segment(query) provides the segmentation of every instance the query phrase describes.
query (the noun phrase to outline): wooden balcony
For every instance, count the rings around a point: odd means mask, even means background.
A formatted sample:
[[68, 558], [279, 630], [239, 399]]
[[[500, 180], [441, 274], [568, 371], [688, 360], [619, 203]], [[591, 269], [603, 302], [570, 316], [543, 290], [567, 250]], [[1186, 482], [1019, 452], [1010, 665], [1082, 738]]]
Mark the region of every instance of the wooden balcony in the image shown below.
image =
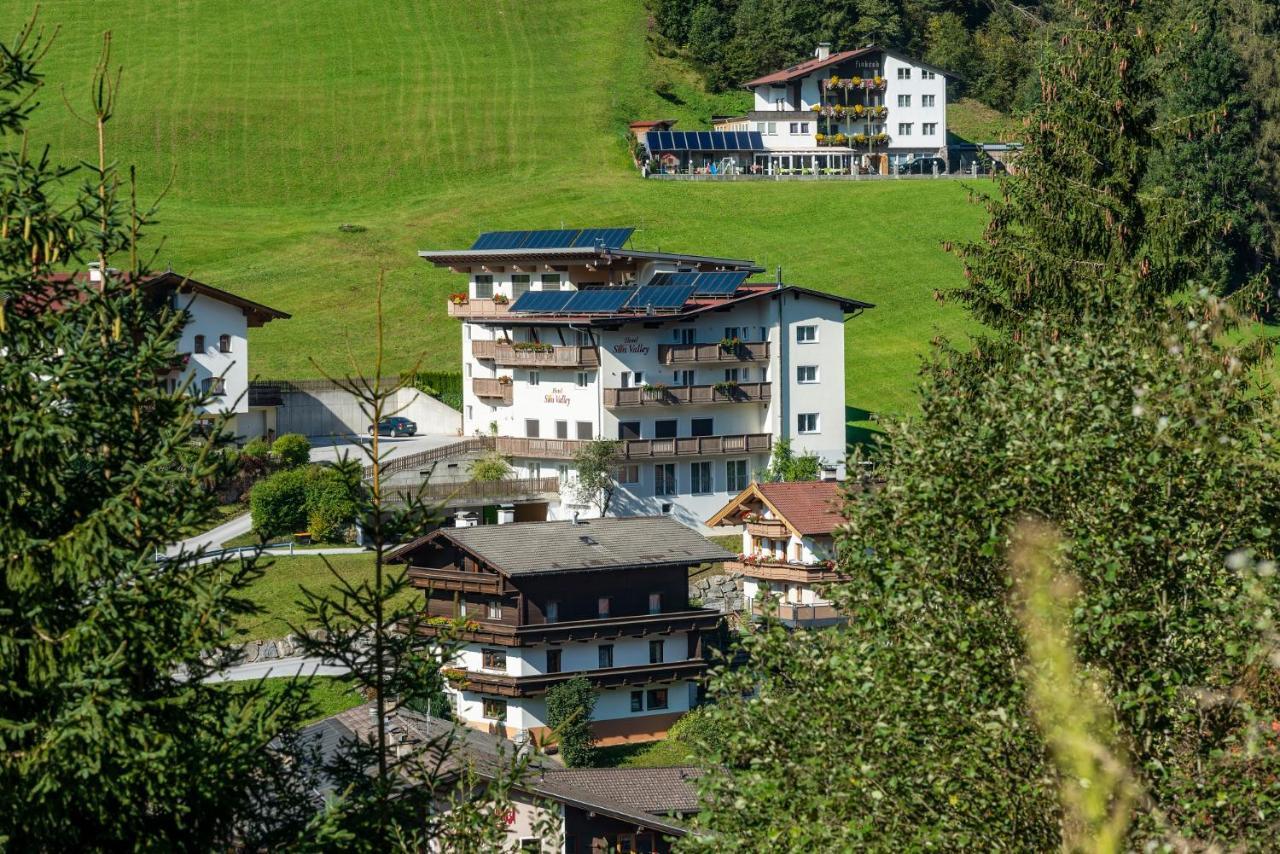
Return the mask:
[[[830, 625], [841, 622], [845, 619], [832, 604], [805, 605], [788, 603], [778, 603], [771, 606], [772, 616], [785, 624], [797, 627]], [[764, 616], [767, 610], [763, 601], [758, 599], [752, 601], [751, 612], [753, 616]]]
[[651, 405], [666, 405], [681, 404], [690, 405], [753, 402], [767, 403], [771, 398], [771, 383], [740, 383], [731, 388], [719, 387], [711, 385], [678, 386], [647, 390], [643, 388], [604, 388], [604, 406], [611, 408]]
[[[718, 611], [711, 609], [689, 609], [691, 610], [551, 623], [530, 624], [515, 626], [476, 620], [476, 626], [458, 634], [458, 640], [516, 647], [575, 641], [607, 640], [628, 637], [660, 636], [693, 631], [707, 631], [715, 628], [721, 618]], [[435, 584], [436, 589], [456, 589], [445, 585], [452, 583], [453, 576], [474, 574], [455, 572], [443, 577], [440, 570], [412, 568], [409, 574], [415, 586], [426, 587], [439, 576], [441, 583]], [[443, 630], [427, 623], [418, 630], [423, 635], [434, 636]]]
[[749, 521], [745, 523], [746, 532], [751, 535], [777, 539], [789, 539], [792, 533], [782, 521], [775, 519], [769, 520]]
[[735, 363], [757, 361], [766, 362], [769, 358], [769, 342], [745, 342], [733, 348], [724, 348], [719, 343], [707, 344], [686, 344], [658, 345], [658, 355], [660, 363], [665, 365], [684, 364], [704, 364]]
[[722, 566], [725, 573], [739, 573], [750, 578], [808, 584], [837, 581], [843, 578], [839, 572], [823, 563], [809, 564], [779, 560], [764, 562], [748, 562], [740, 561], [726, 561]]
[[583, 676], [595, 687], [643, 686], [658, 683], [697, 678], [703, 675], [708, 666], [704, 659], [588, 670], [580, 670], [520, 677], [484, 671], [469, 670], [463, 671], [445, 670], [450, 682], [463, 681], [467, 690], [508, 697], [525, 697], [543, 694], [551, 687], [577, 676]]
[[504, 502], [558, 494], [560, 490], [560, 478], [552, 476], [537, 478], [506, 478], [495, 481], [465, 481], [429, 483], [414, 487], [394, 488], [388, 491], [384, 499], [389, 503], [403, 503], [408, 499], [415, 496], [427, 502], [439, 502], [447, 506], [481, 502], [485, 503]]
[[493, 360], [496, 365], [504, 367], [576, 368], [597, 367], [599, 363], [598, 348], [591, 346], [553, 346], [548, 349], [530, 349], [499, 341], [472, 341], [472, 355], [478, 359]]
[[487, 594], [496, 596], [507, 592], [507, 586], [501, 576], [489, 573], [471, 572], [442, 568], [410, 566], [406, 571], [406, 575], [412, 585], [418, 588]]
[[448, 316], [463, 319], [474, 319], [503, 317], [509, 312], [510, 304], [496, 302], [492, 299], [470, 299], [467, 303], [456, 304], [451, 301], [447, 302]]
[[473, 378], [473, 391], [477, 397], [495, 399], [499, 400], [502, 404], [509, 405], [513, 403], [513, 382], [503, 382], [495, 378]]
[[[653, 459], [673, 457], [768, 452], [772, 446], [772, 433], [656, 439], [641, 439], [623, 440], [622, 447], [622, 459]], [[578, 449], [587, 442], [576, 440], [507, 437], [499, 436], [495, 441], [497, 451], [503, 455], [521, 458], [550, 459], [572, 459]]]

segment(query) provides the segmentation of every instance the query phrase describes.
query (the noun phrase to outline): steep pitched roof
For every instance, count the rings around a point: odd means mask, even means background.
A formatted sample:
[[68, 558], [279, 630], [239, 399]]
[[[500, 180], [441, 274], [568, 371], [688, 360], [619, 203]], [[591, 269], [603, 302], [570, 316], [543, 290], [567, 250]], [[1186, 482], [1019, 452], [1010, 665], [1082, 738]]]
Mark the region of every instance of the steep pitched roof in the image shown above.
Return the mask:
[[533, 522], [458, 528], [441, 528], [394, 551], [389, 559], [399, 562], [429, 543], [440, 540], [450, 542], [507, 576], [691, 564], [731, 560], [734, 556], [669, 516], [594, 519], [577, 522]]
[[786, 68], [762, 76], [744, 83], [743, 87], [750, 88], [762, 85], [785, 83], [798, 78], [804, 77], [815, 71], [880, 49], [874, 45], [863, 48], [831, 54], [825, 59], [814, 58]]
[[708, 521], [708, 525], [737, 524], [737, 520], [729, 518], [745, 503], [752, 500], [763, 502], [796, 536], [830, 535], [845, 521], [840, 512], [843, 484], [835, 480], [785, 483], [753, 483], [732, 499]]
[[686, 814], [697, 812], [699, 808], [694, 782], [702, 773], [699, 768], [687, 766], [644, 768], [602, 768], [546, 769], [542, 777], [547, 783], [567, 789], [576, 789], [608, 800], [627, 804], [636, 809], [655, 815]]

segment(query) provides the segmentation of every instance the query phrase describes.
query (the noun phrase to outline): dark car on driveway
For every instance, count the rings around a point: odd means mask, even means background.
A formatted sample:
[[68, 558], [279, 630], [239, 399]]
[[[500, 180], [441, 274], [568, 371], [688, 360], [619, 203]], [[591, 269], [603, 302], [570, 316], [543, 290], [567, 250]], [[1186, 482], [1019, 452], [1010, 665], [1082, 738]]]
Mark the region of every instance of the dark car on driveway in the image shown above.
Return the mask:
[[937, 157], [924, 157], [911, 160], [897, 165], [897, 174], [912, 174], [931, 175], [935, 174], [942, 175], [947, 174], [947, 165], [944, 159]]
[[394, 437], [411, 436], [416, 434], [417, 427], [416, 423], [407, 418], [398, 416], [381, 419], [376, 428], [371, 424], [367, 430], [371, 436], [375, 434]]

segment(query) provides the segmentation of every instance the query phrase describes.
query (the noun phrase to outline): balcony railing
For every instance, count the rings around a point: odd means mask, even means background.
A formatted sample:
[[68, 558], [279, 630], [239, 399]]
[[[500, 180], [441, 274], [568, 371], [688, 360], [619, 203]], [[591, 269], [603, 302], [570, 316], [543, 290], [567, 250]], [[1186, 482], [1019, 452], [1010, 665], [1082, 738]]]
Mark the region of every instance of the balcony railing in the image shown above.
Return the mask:
[[650, 405], [675, 404], [704, 404], [750, 402], [769, 402], [771, 389], [770, 383], [758, 382], [754, 383], [741, 383], [731, 386], [700, 385], [667, 387], [654, 389], [636, 388], [604, 388], [604, 405], [611, 408]]
[[[838, 622], [844, 618], [831, 604], [819, 604], [807, 605], [787, 603], [778, 603], [772, 607], [772, 616], [785, 623], [801, 626], [816, 623], [826, 624]], [[756, 616], [763, 616], [767, 610], [762, 600], [758, 599], [752, 601], [751, 613]]]
[[[715, 609], [691, 609], [682, 611], [514, 626], [479, 621], [458, 635], [461, 640], [502, 644], [506, 646], [524, 646], [552, 642], [602, 640], [709, 630], [715, 628], [721, 617]], [[417, 587], [435, 586], [443, 590], [461, 589], [451, 585], [475, 583], [472, 573], [412, 567], [408, 572]], [[443, 630], [434, 625], [425, 623], [419, 630], [421, 634], [433, 636]]]
[[448, 316], [466, 319], [504, 316], [508, 313], [510, 306], [508, 302], [496, 302], [492, 299], [471, 298], [466, 302], [461, 303], [447, 302]]
[[761, 536], [771, 538], [780, 538], [785, 539], [791, 537], [791, 532], [782, 521], [774, 519], [769, 520], [747, 521], [745, 524], [746, 532], [754, 536]]
[[595, 687], [603, 688], [667, 682], [700, 677], [708, 667], [707, 662], [701, 659], [683, 661], [576, 671], [520, 677], [475, 670], [444, 670], [446, 677], [454, 684], [461, 682], [470, 690], [510, 697], [525, 697], [545, 693], [550, 687], [578, 676], [583, 676]]
[[558, 477], [543, 477], [539, 478], [508, 478], [495, 481], [473, 481], [428, 483], [421, 486], [390, 490], [385, 500], [394, 503], [402, 503], [411, 496], [417, 496], [427, 501], [435, 501], [453, 504], [479, 500], [513, 499], [543, 495], [558, 494], [560, 490], [560, 481]]
[[811, 563], [794, 562], [781, 559], [767, 559], [753, 558], [749, 560], [726, 561], [722, 566], [725, 573], [739, 573], [748, 577], [769, 580], [808, 583], [839, 581], [842, 577], [837, 569], [823, 562]]
[[[624, 440], [622, 444], [622, 458], [627, 459], [656, 458], [761, 452], [768, 452], [772, 446], [772, 433], [657, 439], [638, 439]], [[572, 459], [578, 449], [587, 443], [578, 440], [506, 437], [496, 437], [496, 450], [503, 455], [524, 458], [559, 459]]]
[[552, 346], [548, 348], [534, 349], [497, 341], [472, 341], [472, 353], [475, 358], [494, 360], [499, 367], [535, 367], [558, 368], [595, 367], [599, 365], [598, 348], [591, 346]]
[[497, 399], [503, 404], [510, 405], [513, 401], [513, 382], [503, 382], [494, 378], [478, 378], [473, 378], [473, 392], [479, 397]]
[[659, 362], [665, 365], [688, 363], [733, 363], [747, 361], [767, 361], [769, 357], [769, 342], [745, 342], [733, 347], [723, 347], [720, 343], [706, 344], [683, 344], [659, 345], [658, 350]]

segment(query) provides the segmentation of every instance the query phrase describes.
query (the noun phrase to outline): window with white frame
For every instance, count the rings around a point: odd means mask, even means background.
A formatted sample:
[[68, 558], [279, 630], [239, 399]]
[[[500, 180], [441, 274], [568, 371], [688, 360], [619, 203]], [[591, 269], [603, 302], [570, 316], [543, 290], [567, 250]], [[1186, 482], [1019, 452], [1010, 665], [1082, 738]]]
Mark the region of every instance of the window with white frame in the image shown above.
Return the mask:
[[899, 94], [897, 97], [897, 107], [910, 107], [911, 103], [911, 95], [907, 94]]
[[762, 135], [766, 133], [766, 122], [756, 122], [756, 131]]
[[922, 70], [922, 79], [929, 80], [933, 80], [936, 76], [936, 72], [929, 70]]
[[726, 462], [726, 487], [729, 492], [736, 493], [746, 488], [749, 482], [747, 460], [731, 460]]
[[936, 103], [936, 96], [931, 94], [922, 95], [921, 104], [922, 107], [929, 108], [935, 107]]
[[766, 126], [767, 128], [765, 134], [770, 136], [777, 135], [777, 126], [775, 122], [768, 122]]
[[495, 599], [488, 599], [486, 602], [486, 618], [490, 620], [498, 620], [502, 619], [502, 605], [501, 600]]
[[551, 274], [542, 274], [540, 277], [541, 290], [546, 291], [557, 291], [561, 290], [561, 278], [559, 274], [553, 273]]
[[937, 123], [922, 123], [922, 135], [927, 136], [932, 136], [936, 135], [937, 129]]
[[797, 367], [797, 382], [803, 384], [818, 383], [818, 366], [810, 365], [802, 365]]
[[796, 327], [796, 341], [799, 343], [814, 343], [818, 341], [817, 329], [817, 325], [800, 325]]
[[655, 496], [676, 495], [676, 466], [672, 463], [654, 465], [655, 483]]
[[912, 134], [912, 123], [898, 123], [898, 136], [908, 136]]
[[819, 432], [819, 413], [799, 413], [797, 416], [797, 432], [801, 434], [811, 434]]
[[478, 299], [489, 299], [493, 297], [493, 275], [477, 275], [475, 278], [475, 297]]
[[690, 476], [691, 492], [695, 494], [705, 494], [713, 492], [712, 477], [712, 463], [705, 461], [690, 463]]
[[512, 277], [512, 290], [511, 299], [513, 302], [531, 289], [531, 276], [527, 274], [514, 274]]
[[911, 69], [908, 67], [899, 67], [897, 70], [897, 79], [902, 80], [906, 80], [911, 79]]

